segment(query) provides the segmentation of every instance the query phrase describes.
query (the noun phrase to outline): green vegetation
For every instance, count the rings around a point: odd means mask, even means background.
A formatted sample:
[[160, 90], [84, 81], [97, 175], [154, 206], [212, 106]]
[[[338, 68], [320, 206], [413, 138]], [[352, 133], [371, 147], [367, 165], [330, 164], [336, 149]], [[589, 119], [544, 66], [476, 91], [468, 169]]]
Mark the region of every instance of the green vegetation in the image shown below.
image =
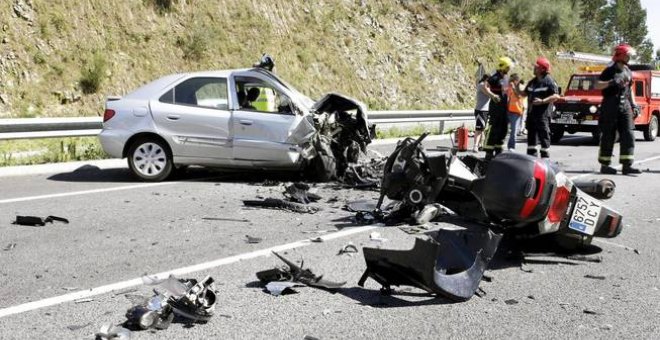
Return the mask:
[[96, 93], [100, 88], [103, 81], [106, 76], [107, 63], [102, 53], [96, 52], [90, 60], [86, 64], [83, 69], [79, 83], [83, 93], [88, 94]]
[[45, 139], [3, 141], [0, 145], [0, 166], [9, 166], [39, 164], [56, 162], [77, 161], [100, 159], [107, 157], [103, 151], [96, 137], [77, 137], [75, 138]]

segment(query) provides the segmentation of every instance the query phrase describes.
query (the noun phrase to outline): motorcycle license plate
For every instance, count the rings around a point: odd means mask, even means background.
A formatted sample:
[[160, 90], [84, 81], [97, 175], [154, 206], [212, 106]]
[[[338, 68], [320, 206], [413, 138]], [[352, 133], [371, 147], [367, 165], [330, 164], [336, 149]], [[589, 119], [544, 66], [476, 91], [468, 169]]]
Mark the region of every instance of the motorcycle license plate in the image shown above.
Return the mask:
[[598, 200], [583, 192], [578, 189], [575, 201], [573, 211], [570, 218], [568, 226], [569, 228], [584, 234], [593, 235], [595, 231], [601, 213], [602, 203]]

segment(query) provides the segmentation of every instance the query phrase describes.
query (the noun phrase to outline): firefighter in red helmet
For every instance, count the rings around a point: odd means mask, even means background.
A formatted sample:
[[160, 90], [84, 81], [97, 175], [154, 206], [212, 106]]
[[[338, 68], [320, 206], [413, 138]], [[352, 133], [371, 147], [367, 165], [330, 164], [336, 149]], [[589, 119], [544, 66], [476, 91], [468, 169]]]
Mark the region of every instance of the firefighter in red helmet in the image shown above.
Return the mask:
[[525, 92], [528, 97], [528, 112], [527, 116], [528, 144], [527, 155], [537, 156], [537, 142], [541, 144], [540, 154], [542, 158], [549, 158], [550, 138], [549, 118], [553, 110], [553, 103], [560, 97], [558, 87], [554, 79], [550, 76], [551, 66], [550, 62], [545, 57], [538, 57], [534, 65], [534, 78], [526, 85]]
[[632, 80], [632, 73], [627, 64], [635, 53], [634, 49], [628, 44], [621, 44], [615, 47], [612, 59], [613, 63], [603, 70], [594, 88], [602, 90], [603, 99], [601, 107], [601, 114], [599, 120], [599, 128], [601, 133], [598, 159], [601, 166], [600, 172], [606, 174], [616, 174], [617, 170], [610, 166], [613, 148], [617, 131], [620, 137], [620, 149], [619, 160], [622, 165], [622, 174], [638, 174], [642, 171], [632, 167], [634, 160], [634, 122], [633, 111], [636, 106], [631, 92]]

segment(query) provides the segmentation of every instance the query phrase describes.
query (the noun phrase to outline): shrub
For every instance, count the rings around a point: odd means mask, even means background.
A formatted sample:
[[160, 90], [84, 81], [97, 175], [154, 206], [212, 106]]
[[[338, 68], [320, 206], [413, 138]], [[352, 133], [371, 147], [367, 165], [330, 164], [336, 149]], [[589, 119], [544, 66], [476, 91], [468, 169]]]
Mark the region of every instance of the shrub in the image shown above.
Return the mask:
[[81, 90], [86, 94], [90, 94], [95, 93], [100, 89], [101, 84], [104, 80], [107, 66], [107, 62], [102, 54], [97, 52], [94, 55], [91, 61], [88, 61], [86, 66], [83, 68], [80, 80], [79, 82]]

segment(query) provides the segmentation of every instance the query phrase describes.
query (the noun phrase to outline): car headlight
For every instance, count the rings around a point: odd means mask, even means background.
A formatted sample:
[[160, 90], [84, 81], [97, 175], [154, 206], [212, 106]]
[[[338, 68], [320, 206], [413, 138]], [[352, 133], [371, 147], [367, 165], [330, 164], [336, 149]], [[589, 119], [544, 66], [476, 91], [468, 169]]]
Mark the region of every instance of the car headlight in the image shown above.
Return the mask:
[[594, 105], [593, 105], [589, 107], [589, 111], [591, 114], [595, 114], [597, 112], [598, 108]]

